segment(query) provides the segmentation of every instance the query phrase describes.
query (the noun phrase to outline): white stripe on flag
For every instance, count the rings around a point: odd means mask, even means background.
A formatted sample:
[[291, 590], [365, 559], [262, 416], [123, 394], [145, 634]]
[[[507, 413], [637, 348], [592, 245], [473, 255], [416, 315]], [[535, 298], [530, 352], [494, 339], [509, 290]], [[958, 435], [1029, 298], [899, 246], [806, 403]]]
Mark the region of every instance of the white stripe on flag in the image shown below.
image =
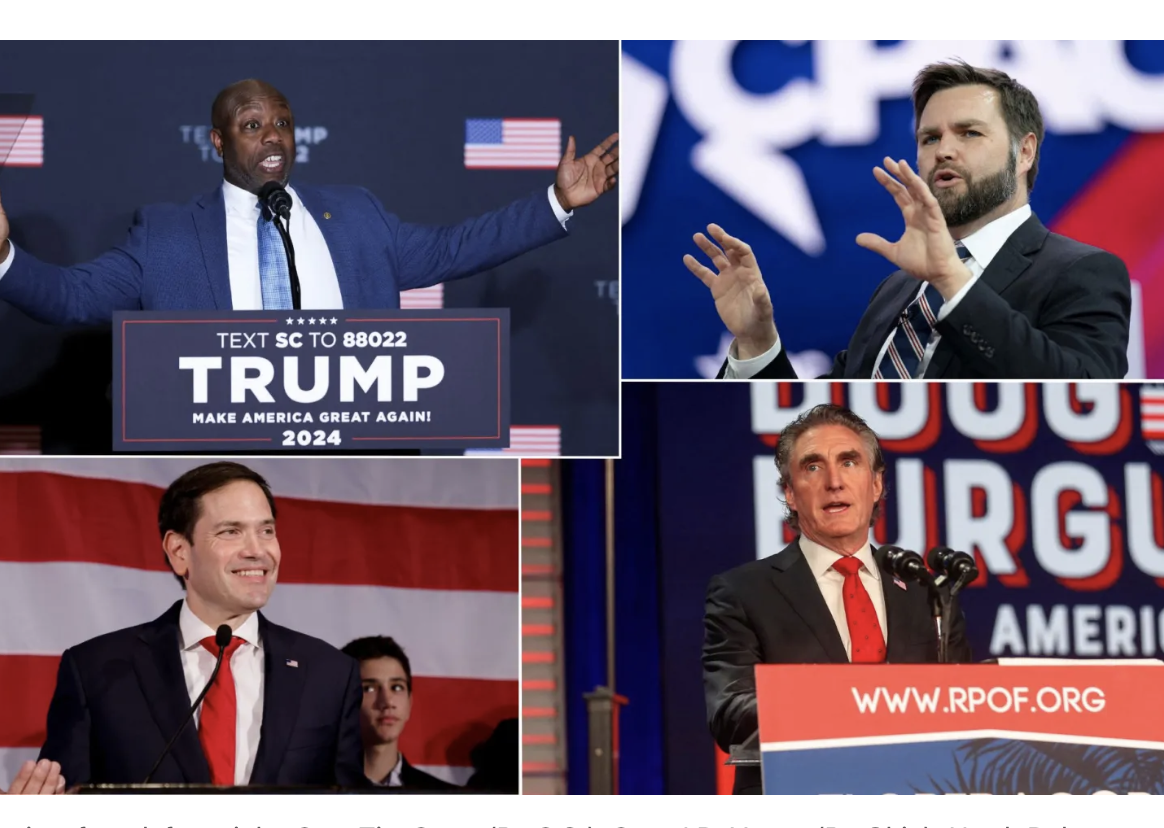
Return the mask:
[[[267, 478], [275, 496], [374, 505], [477, 509], [509, 509], [518, 507], [519, 469], [518, 463], [470, 462], [448, 458], [379, 458], [375, 460], [348, 458], [247, 458], [240, 462]], [[186, 471], [209, 461], [204, 459], [166, 458], [44, 458], [0, 458], [0, 473], [38, 471], [84, 478], [108, 479], [152, 485], [163, 489]]]
[[[447, 678], [517, 680], [520, 673], [513, 637], [496, 633], [513, 629], [520, 607], [518, 593], [307, 584], [278, 584], [264, 614], [274, 622], [341, 647], [358, 636], [391, 635], [409, 653], [414, 675]], [[98, 564], [76, 563], [0, 563], [0, 655], [60, 655], [66, 648], [108, 632], [140, 624], [156, 618], [184, 594], [171, 574]], [[52, 611], [36, 614], [27, 612], [28, 607], [53, 607]]]

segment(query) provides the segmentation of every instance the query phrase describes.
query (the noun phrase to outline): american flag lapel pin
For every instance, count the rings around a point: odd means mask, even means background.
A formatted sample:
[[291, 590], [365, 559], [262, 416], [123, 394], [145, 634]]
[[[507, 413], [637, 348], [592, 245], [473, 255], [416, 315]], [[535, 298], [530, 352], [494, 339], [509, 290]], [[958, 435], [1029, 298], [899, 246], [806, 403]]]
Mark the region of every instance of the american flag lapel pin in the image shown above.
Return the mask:
[[894, 585], [898, 587], [903, 590], [907, 589], [906, 585], [899, 577], [894, 577], [893, 580]]
[[299, 665], [297, 660], [287, 659], [286, 662], [286, 666], [294, 668], [298, 668]]

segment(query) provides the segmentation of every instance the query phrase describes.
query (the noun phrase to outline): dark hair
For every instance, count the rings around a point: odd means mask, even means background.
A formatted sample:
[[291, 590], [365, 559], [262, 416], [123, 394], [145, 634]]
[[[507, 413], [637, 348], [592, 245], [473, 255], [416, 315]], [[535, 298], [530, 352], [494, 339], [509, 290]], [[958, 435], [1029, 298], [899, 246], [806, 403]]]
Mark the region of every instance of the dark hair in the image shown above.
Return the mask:
[[1017, 146], [1027, 134], [1032, 133], [1036, 136], [1035, 156], [1026, 177], [1027, 192], [1032, 192], [1037, 175], [1039, 158], [1044, 136], [1044, 126], [1037, 100], [1031, 91], [1000, 70], [974, 67], [962, 60], [929, 64], [916, 75], [913, 85], [913, 103], [915, 115], [915, 127], [919, 126], [922, 112], [932, 96], [941, 90], [970, 85], [986, 85], [999, 92], [1002, 116], [1007, 126], [1012, 148], [1012, 156], [1017, 156]]
[[[885, 461], [877, 436], [864, 420], [847, 408], [832, 404], [820, 404], [803, 413], [782, 430], [776, 448], [776, 464], [779, 475], [778, 485], [783, 493], [791, 486], [792, 451], [799, 437], [814, 427], [825, 425], [838, 425], [845, 426], [862, 438], [868, 450], [873, 473], [885, 471]], [[785, 503], [786, 514], [785, 518], [794, 531], [799, 531], [798, 514]], [[870, 527], [879, 517], [886, 490], [883, 485], [881, 498], [874, 504], [870, 522]]]
[[[192, 542], [193, 530], [201, 514], [201, 499], [204, 495], [222, 488], [235, 481], [249, 481], [259, 486], [268, 502], [272, 516], [276, 517], [276, 505], [267, 481], [258, 473], [239, 463], [223, 461], [203, 465], [188, 471], [171, 483], [161, 498], [158, 515], [159, 532], [163, 540], [168, 532], [173, 531]], [[184, 589], [186, 584], [183, 578], [174, 573]], [[169, 558], [167, 554], [166, 559], [169, 568]]]
[[342, 652], [361, 662], [378, 658], [391, 658], [397, 660], [404, 670], [408, 692], [412, 693], [412, 674], [409, 660], [403, 649], [393, 638], [385, 636], [372, 636], [353, 640], [342, 648]]

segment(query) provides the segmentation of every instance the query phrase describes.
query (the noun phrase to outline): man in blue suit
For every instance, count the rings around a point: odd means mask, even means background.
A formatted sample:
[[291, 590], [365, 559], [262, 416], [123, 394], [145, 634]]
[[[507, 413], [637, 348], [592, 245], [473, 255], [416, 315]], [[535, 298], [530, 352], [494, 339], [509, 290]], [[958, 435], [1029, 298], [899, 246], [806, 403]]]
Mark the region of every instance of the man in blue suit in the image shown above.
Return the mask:
[[[179, 736], [151, 776], [152, 783], [259, 784], [365, 787], [360, 729], [361, 684], [358, 662], [322, 641], [269, 622], [261, 613], [277, 581], [281, 555], [275, 528], [276, 505], [264, 478], [238, 463], [216, 462], [190, 470], [172, 483], [160, 501], [159, 526], [166, 557], [187, 595], [152, 622], [103, 635], [68, 649], [62, 657], [40, 758], [54, 766], [22, 774], [40, 774], [42, 792], [51, 785], [45, 774], [57, 766], [67, 785], [144, 782], [175, 733]], [[222, 624], [234, 632], [218, 673], [191, 721], [185, 722], [192, 704], [210, 681], [218, 652], [214, 635]], [[20, 790], [34, 793], [37, 785], [26, 778]]]
[[[296, 156], [293, 115], [285, 97], [269, 83], [245, 79], [222, 90], [213, 104], [211, 141], [223, 162], [223, 185], [183, 206], [155, 205], [138, 210], [126, 242], [89, 263], [68, 268], [44, 264], [10, 242], [8, 221], [0, 205], [0, 297], [37, 319], [56, 324], [104, 323], [118, 310], [291, 309], [288, 262], [276, 229], [263, 215], [256, 195], [268, 181], [287, 186]], [[571, 136], [551, 187], [500, 209], [448, 228], [407, 224], [388, 212], [368, 190], [356, 187], [287, 187], [293, 203], [289, 223], [304, 309], [398, 308], [400, 292], [472, 275], [562, 237], [574, 209], [590, 203], [615, 185], [618, 169], [617, 132], [579, 159]]]

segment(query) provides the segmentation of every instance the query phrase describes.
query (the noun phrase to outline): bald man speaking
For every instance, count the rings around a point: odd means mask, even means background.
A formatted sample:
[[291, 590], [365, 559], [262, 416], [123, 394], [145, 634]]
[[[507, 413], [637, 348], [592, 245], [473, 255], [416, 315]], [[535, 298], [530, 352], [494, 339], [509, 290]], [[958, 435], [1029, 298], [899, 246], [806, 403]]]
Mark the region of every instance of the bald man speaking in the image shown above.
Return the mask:
[[222, 90], [213, 102], [211, 141], [223, 162], [224, 180], [220, 186], [184, 205], [154, 205], [138, 210], [126, 242], [86, 264], [66, 268], [43, 263], [9, 241], [9, 223], [0, 203], [0, 297], [41, 321], [59, 324], [106, 324], [118, 310], [293, 309], [289, 265], [278, 231], [257, 198], [269, 181], [284, 186], [292, 199], [289, 226], [303, 309], [398, 308], [400, 292], [472, 275], [567, 235], [566, 226], [575, 208], [585, 206], [615, 186], [618, 169], [617, 132], [580, 158], [571, 136], [550, 187], [509, 205], [449, 228], [402, 223], [364, 188], [289, 186], [296, 155], [294, 119], [288, 100], [269, 83], [245, 79]]

